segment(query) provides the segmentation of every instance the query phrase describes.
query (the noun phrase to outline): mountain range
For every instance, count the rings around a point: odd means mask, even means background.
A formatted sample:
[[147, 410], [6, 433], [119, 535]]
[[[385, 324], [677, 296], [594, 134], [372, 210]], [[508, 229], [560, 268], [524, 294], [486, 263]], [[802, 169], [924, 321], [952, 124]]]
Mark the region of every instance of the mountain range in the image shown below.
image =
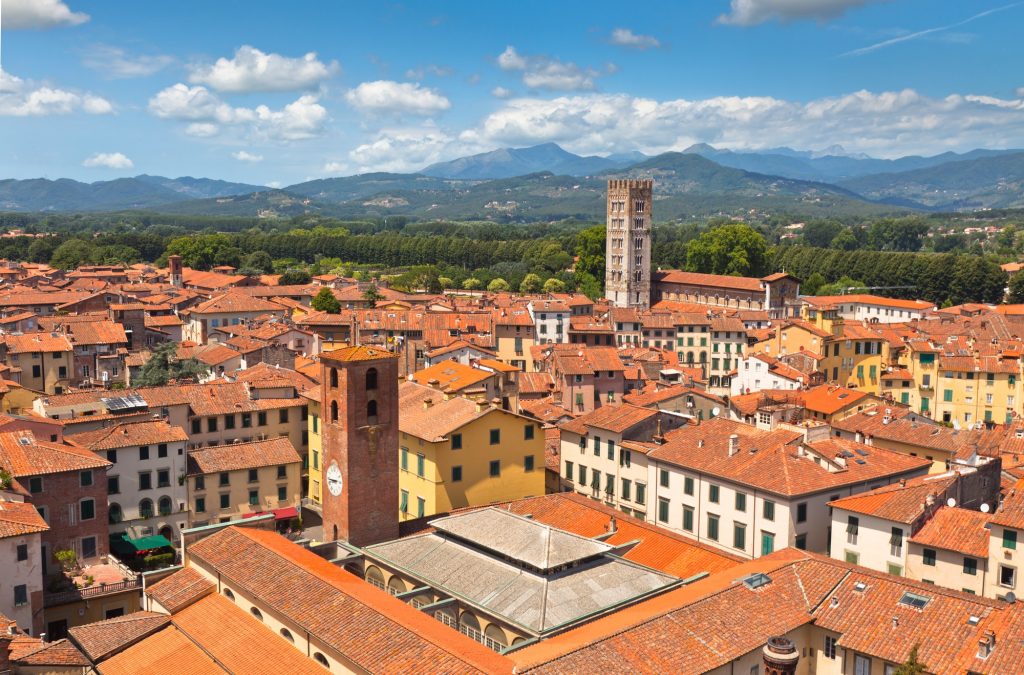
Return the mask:
[[431, 165], [416, 173], [374, 173], [314, 180], [278, 189], [206, 178], [143, 176], [88, 183], [65, 179], [0, 180], [0, 211], [45, 212], [145, 210], [200, 215], [292, 216], [312, 212], [345, 218], [399, 214], [423, 218], [529, 220], [567, 218], [603, 219], [605, 180], [622, 176], [655, 179], [658, 218], [670, 219], [750, 212], [789, 213], [812, 217], [833, 214], [875, 215], [913, 209], [928, 211], [1024, 207], [1024, 151], [981, 149], [962, 154], [949, 152], [930, 157], [910, 156], [889, 160], [847, 153], [837, 145], [818, 152], [777, 148], [756, 152], [729, 151], [702, 144], [650, 157], [637, 152], [604, 157], [575, 155], [552, 143], [525, 148], [506, 148]]

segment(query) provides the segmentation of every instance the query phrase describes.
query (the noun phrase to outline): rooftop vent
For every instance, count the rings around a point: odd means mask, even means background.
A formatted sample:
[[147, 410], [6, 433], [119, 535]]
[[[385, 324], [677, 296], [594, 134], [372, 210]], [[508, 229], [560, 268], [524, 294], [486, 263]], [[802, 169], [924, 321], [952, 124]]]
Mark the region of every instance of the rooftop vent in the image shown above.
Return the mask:
[[867, 584], [861, 581], [859, 581], [854, 584], [854, 590], [857, 592], [863, 592], [867, 589]]

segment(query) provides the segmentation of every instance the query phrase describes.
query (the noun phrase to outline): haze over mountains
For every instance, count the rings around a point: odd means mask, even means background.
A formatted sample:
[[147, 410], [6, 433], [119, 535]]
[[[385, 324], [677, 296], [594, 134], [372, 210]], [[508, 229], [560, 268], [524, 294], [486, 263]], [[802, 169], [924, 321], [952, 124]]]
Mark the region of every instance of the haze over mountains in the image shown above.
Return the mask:
[[552, 143], [523, 148], [506, 148], [435, 164], [413, 174], [377, 173], [320, 179], [277, 189], [205, 178], [168, 178], [146, 175], [92, 183], [63, 179], [0, 180], [0, 211], [111, 211], [140, 209], [184, 214], [286, 216], [313, 213], [343, 217], [395, 215], [456, 219], [494, 218], [524, 220], [572, 217], [603, 218], [605, 181], [612, 177], [647, 177], [657, 181], [659, 218], [683, 218], [749, 209], [817, 216], [838, 213], [881, 214], [905, 209], [950, 210], [1024, 207], [1024, 150], [977, 150], [961, 154], [948, 152], [931, 157], [910, 156], [891, 160], [846, 154], [840, 146], [817, 152], [780, 148], [757, 152], [725, 151], [703, 144], [649, 158], [638, 152], [606, 157], [575, 155]]

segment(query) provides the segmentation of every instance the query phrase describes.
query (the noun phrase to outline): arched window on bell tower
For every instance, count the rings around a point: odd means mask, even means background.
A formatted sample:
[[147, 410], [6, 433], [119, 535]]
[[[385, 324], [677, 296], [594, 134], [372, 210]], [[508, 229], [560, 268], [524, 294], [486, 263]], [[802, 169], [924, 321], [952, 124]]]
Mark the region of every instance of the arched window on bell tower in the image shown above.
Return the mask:
[[370, 400], [367, 404], [367, 423], [372, 425], [377, 423], [378, 417], [378, 409], [376, 400]]
[[331, 368], [330, 373], [330, 388], [338, 388], [338, 372], [336, 368]]
[[366, 371], [365, 382], [365, 387], [367, 391], [376, 390], [378, 387], [378, 373], [376, 368], [370, 368]]
[[338, 405], [337, 401], [331, 401], [330, 408], [331, 422], [337, 422], [339, 415], [338, 409]]

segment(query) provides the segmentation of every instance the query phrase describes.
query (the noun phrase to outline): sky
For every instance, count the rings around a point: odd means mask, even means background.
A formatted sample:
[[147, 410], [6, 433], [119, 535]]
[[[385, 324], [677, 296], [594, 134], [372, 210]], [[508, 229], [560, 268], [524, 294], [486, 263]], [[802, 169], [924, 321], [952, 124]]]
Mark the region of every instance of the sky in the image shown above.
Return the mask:
[[281, 187], [311, 179], [376, 171], [415, 171], [431, 163], [500, 148], [554, 142], [577, 154], [660, 153], [700, 143], [737, 150], [782, 147], [813, 151], [840, 145], [845, 152], [885, 157], [987, 148], [1024, 148], [1024, 0], [702, 0], [631, 3], [598, 1], [400, 2], [217, 0], [0, 0], [0, 179], [47, 177], [94, 181], [134, 175], [201, 176]]

